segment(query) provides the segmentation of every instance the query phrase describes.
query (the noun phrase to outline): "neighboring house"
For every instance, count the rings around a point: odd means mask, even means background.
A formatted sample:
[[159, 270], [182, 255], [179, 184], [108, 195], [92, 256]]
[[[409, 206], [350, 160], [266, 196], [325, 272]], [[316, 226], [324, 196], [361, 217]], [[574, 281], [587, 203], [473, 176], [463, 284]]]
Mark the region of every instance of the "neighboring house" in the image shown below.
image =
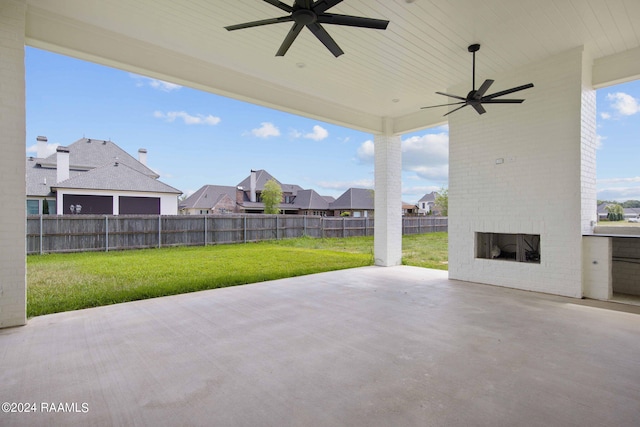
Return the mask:
[[402, 204], [402, 212], [403, 216], [414, 216], [418, 215], [418, 206], [413, 204], [408, 203], [403, 201]]
[[439, 215], [435, 205], [435, 201], [438, 194], [437, 192], [432, 192], [427, 194], [420, 199], [417, 204], [418, 210], [418, 214], [423, 215]]
[[206, 185], [179, 203], [179, 208], [180, 214], [189, 215], [205, 215], [212, 214], [235, 213], [240, 212], [240, 205], [237, 201], [238, 193], [242, 198], [242, 191], [236, 187], [228, 186]]
[[280, 212], [284, 214], [290, 214], [324, 216], [338, 216], [344, 212], [349, 212], [349, 216], [373, 216], [373, 191], [362, 189], [350, 189], [337, 199], [329, 196], [323, 196], [311, 189], [304, 189], [298, 185], [281, 183], [265, 170], [252, 170], [249, 176], [235, 186], [206, 185], [181, 202], [179, 208], [181, 214], [198, 215], [229, 213], [264, 213], [264, 204], [261, 200], [262, 192], [266, 183], [272, 179], [278, 183], [282, 190], [282, 200], [279, 206]]
[[316, 191], [311, 189], [312, 190], [302, 190], [297, 192], [297, 195], [294, 201], [294, 205], [299, 209], [298, 213], [302, 215], [328, 216], [331, 204], [335, 199], [329, 196], [321, 196]]
[[640, 208], [623, 208], [625, 220], [626, 219], [640, 218]]
[[352, 217], [373, 217], [374, 211], [374, 191], [370, 189], [350, 188], [333, 202], [330, 204], [330, 208], [333, 212], [333, 216], [340, 216], [343, 214], [347, 214]]
[[238, 198], [238, 202], [241, 203], [242, 210], [247, 213], [264, 213], [264, 205], [261, 200], [261, 194], [266, 183], [271, 180], [276, 181], [282, 190], [282, 201], [279, 207], [282, 214], [299, 214], [300, 207], [295, 205], [295, 200], [299, 191], [303, 190], [301, 186], [281, 183], [265, 170], [251, 170], [251, 174], [237, 185], [238, 190], [242, 191], [242, 199]]
[[111, 141], [107, 141], [83, 138], [66, 147], [58, 147], [56, 153], [48, 156], [45, 153], [47, 138], [39, 136], [37, 140], [37, 157], [27, 157], [27, 202], [27, 214], [106, 214], [110, 215], [139, 214], [157, 214], [170, 215], [177, 214], [177, 198], [180, 191], [158, 180], [159, 176], [146, 166], [146, 150], [140, 148], [138, 161]]

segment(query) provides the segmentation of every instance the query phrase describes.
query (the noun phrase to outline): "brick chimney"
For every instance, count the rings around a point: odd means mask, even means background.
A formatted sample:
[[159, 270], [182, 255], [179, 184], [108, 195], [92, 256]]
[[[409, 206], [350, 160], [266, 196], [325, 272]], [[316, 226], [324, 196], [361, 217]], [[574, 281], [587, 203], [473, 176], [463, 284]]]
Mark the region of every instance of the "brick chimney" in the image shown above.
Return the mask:
[[56, 148], [57, 175], [57, 181], [58, 183], [63, 181], [69, 179], [70, 173], [69, 171], [70, 167], [69, 154], [69, 150], [67, 147], [60, 146]]
[[255, 170], [251, 170], [250, 179], [250, 201], [252, 202], [256, 202], [256, 172]]
[[147, 150], [143, 148], [140, 148], [138, 151], [138, 161], [144, 165], [147, 166]]
[[46, 136], [37, 136], [37, 158], [43, 158], [48, 156], [46, 156], [47, 146], [48, 140]]

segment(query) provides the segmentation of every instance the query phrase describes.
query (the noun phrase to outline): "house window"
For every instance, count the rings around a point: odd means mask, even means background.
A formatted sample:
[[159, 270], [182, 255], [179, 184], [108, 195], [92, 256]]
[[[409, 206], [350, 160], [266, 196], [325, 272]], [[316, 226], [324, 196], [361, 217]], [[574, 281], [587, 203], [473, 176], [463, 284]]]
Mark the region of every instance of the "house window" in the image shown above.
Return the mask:
[[27, 215], [37, 215], [40, 213], [39, 208], [39, 200], [27, 200], [27, 203], [26, 207], [27, 211]]
[[[57, 213], [56, 210], [57, 206], [56, 205], [56, 201], [54, 200], [49, 200], [47, 199], [49, 213], [50, 215], [54, 215]], [[44, 210], [44, 205], [43, 207], [43, 212]]]

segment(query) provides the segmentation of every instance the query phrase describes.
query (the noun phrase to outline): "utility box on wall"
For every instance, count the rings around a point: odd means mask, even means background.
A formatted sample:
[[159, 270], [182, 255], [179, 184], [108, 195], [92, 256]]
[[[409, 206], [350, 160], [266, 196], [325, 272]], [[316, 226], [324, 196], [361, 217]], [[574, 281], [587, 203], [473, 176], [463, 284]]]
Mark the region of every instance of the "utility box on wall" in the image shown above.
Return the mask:
[[476, 232], [476, 258], [504, 260], [533, 263], [540, 263], [541, 256], [540, 251], [540, 235], [528, 234], [485, 233]]

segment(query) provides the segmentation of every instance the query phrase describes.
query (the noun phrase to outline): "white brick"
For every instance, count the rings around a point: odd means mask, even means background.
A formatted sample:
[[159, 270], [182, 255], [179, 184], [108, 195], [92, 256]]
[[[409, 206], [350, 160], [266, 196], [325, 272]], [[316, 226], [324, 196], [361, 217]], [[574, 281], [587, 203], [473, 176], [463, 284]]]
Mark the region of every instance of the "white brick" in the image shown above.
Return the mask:
[[[470, 107], [450, 116], [450, 196], [449, 269], [451, 278], [499, 285], [577, 297], [582, 297], [582, 229], [588, 225], [595, 212], [595, 102], [593, 91], [584, 87], [583, 59], [582, 49], [574, 49], [512, 74], [495, 76], [494, 90], [500, 90], [530, 82], [536, 86], [520, 94], [526, 101], [519, 105], [489, 105], [486, 114], [480, 116]], [[475, 232], [520, 233], [541, 235], [541, 264], [533, 264], [475, 259], [473, 251]], [[448, 88], [453, 94], [464, 88]], [[496, 164], [495, 159], [504, 159], [504, 163]]]
[[24, 1], [12, 0], [3, 0], [0, 4], [0, 20], [2, 27], [0, 34], [0, 57], [2, 64], [0, 71], [0, 144], [3, 152], [0, 158], [0, 197], [3, 203], [0, 224], [0, 270], [2, 274], [0, 281], [0, 328], [26, 324], [26, 308], [25, 223], [25, 153], [24, 149], [25, 137], [25, 83], [24, 54], [25, 15], [26, 7]]
[[401, 180], [401, 140], [399, 136], [376, 135], [374, 138], [375, 154], [375, 213], [374, 250], [375, 264], [381, 266], [392, 266], [401, 264], [402, 254], [402, 239]]

